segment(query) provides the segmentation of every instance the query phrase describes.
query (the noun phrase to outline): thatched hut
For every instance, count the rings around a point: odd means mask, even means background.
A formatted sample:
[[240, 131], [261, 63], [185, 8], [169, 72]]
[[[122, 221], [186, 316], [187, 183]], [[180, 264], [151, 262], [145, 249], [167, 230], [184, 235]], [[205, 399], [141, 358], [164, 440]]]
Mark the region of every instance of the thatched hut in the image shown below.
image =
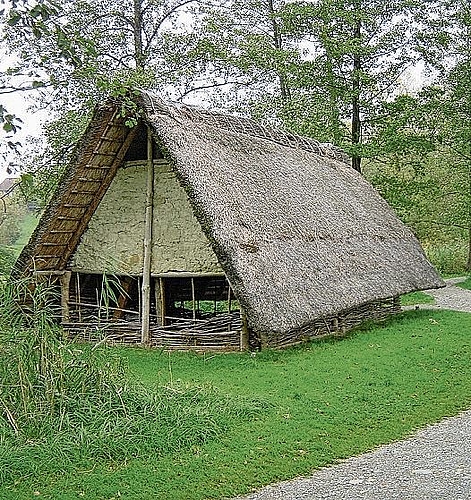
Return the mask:
[[67, 330], [84, 336], [104, 332], [110, 339], [141, 342], [170, 348], [237, 349], [249, 346], [286, 346], [318, 335], [349, 329], [367, 319], [382, 318], [399, 310], [398, 296], [411, 291], [443, 286], [442, 281], [425, 257], [418, 242], [369, 183], [347, 164], [343, 155], [334, 148], [302, 137], [261, 126], [250, 120], [166, 103], [144, 92], [137, 99], [140, 119], [130, 128], [120, 103], [111, 101], [98, 108], [38, 226], [19, 259], [17, 269], [56, 279], [61, 292], [61, 321]]

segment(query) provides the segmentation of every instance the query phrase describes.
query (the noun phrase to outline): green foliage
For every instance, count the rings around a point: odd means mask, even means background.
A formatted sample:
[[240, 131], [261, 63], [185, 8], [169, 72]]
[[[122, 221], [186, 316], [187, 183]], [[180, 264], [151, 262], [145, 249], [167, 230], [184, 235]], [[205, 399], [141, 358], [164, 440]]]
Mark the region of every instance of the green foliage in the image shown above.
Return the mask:
[[[411, 30], [418, 29], [419, 23], [409, 23], [422, 7], [421, 3], [407, 0], [357, 2], [353, 0], [323, 0], [316, 3], [261, 0], [234, 0], [220, 9], [215, 8], [207, 15], [204, 33], [206, 38], [194, 51], [193, 56], [207, 59], [232, 88], [256, 107], [256, 115], [281, 121], [292, 130], [341, 146], [355, 157], [374, 156], [378, 151], [370, 122], [374, 119], [379, 106], [390, 98], [397, 88], [397, 82], [404, 69], [418, 57], [411, 39]], [[251, 20], [250, 26], [245, 21], [249, 15]]]
[[26, 215], [26, 207], [22, 200], [14, 193], [12, 193], [8, 196], [0, 199], [0, 247], [6, 248], [14, 245], [21, 236], [22, 232], [22, 222]]
[[0, 215], [0, 245], [10, 245], [14, 243], [19, 237], [21, 233], [17, 217], [14, 216], [10, 213], [4, 213]]
[[465, 280], [461, 282], [456, 284], [456, 286], [466, 290], [471, 290], [471, 277], [468, 276]]
[[0, 245], [0, 283], [2, 282], [4, 277], [9, 275], [10, 272], [16, 259], [14, 252], [10, 248]]
[[36, 152], [30, 151], [29, 157], [22, 166], [22, 171], [20, 188], [23, 199], [39, 208], [43, 208], [47, 203], [55, 189], [64, 170], [74, 154], [76, 146], [91, 118], [86, 109], [79, 111], [64, 111], [44, 127], [44, 131], [46, 139], [46, 149], [40, 148]]
[[443, 275], [447, 276], [458, 275], [462, 275], [466, 273], [467, 257], [467, 242], [464, 240], [452, 240], [445, 242], [425, 245], [425, 250], [428, 258], [439, 272]]
[[0, 123], [2, 127], [5, 132], [9, 133], [13, 132], [14, 134], [20, 128], [18, 124], [22, 123], [20, 119], [14, 115], [9, 113], [6, 108], [2, 105], [0, 105]]
[[424, 88], [415, 95], [399, 96], [383, 106], [373, 122], [379, 148], [376, 162], [369, 165], [367, 176], [398, 212], [401, 217], [415, 232], [427, 250], [427, 254], [440, 272], [447, 274], [460, 274], [471, 268], [471, 97], [469, 83], [471, 76], [471, 10], [468, 2], [451, 2], [447, 0], [427, 1], [428, 15], [424, 17], [424, 23], [430, 28], [419, 33], [417, 39], [422, 55], [438, 74], [434, 84]]

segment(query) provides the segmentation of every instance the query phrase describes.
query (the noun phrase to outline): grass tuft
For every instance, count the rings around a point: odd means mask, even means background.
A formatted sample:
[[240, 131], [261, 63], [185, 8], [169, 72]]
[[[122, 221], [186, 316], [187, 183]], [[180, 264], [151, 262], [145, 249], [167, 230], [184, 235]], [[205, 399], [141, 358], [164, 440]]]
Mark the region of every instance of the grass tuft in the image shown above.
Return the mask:
[[438, 244], [424, 246], [428, 258], [442, 276], [459, 276], [466, 272], [467, 242], [463, 240], [458, 240], [436, 245]]

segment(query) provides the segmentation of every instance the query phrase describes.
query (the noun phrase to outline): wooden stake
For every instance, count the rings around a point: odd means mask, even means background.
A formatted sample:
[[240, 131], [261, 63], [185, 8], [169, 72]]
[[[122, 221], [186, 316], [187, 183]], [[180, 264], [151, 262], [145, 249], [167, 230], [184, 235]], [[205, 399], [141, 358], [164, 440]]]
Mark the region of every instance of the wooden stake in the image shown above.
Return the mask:
[[193, 322], [196, 318], [196, 310], [195, 293], [195, 289], [194, 278], [191, 278], [191, 282], [192, 300], [192, 312]]
[[[79, 303], [81, 303], [80, 275], [81, 274], [77, 272], [76, 275], [77, 295], [76, 295], [78, 304]], [[78, 309], [78, 317], [80, 323], [82, 320], [82, 314], [81, 307], [79, 304]]]
[[151, 270], [152, 244], [153, 201], [154, 193], [154, 176], [153, 153], [153, 140], [149, 125], [147, 128], [147, 178], [146, 201], [145, 219], [144, 250], [143, 277], [142, 286], [142, 315], [141, 322], [142, 326], [141, 333], [141, 340], [143, 344], [150, 344], [149, 324], [150, 320], [150, 308]]
[[228, 311], [230, 314], [231, 310], [231, 299], [232, 301], [231, 292], [231, 288], [229, 282], [228, 285]]
[[60, 282], [61, 280], [61, 299], [62, 321], [64, 323], [70, 323], [70, 311], [69, 307], [70, 293], [70, 288], [71, 272], [67, 270], [61, 277]]
[[166, 310], [165, 289], [165, 282], [164, 278], [160, 277], [159, 280], [160, 295], [161, 301], [161, 325], [164, 326], [166, 325]]
[[155, 282], [154, 292], [156, 317], [157, 319], [157, 325], [159, 326], [163, 326], [163, 322], [162, 324], [163, 319], [162, 302], [162, 296], [161, 279], [157, 278], [153, 281]]
[[240, 349], [241, 351], [248, 350], [249, 348], [249, 331], [246, 316], [244, 312], [241, 307], [240, 312], [240, 313], [242, 325], [240, 332]]

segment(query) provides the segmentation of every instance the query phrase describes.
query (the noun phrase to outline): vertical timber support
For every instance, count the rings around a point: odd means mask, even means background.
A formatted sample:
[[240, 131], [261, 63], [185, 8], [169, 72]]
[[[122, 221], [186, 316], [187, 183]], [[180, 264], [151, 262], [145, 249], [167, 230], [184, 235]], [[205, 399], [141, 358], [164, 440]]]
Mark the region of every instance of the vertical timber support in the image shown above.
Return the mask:
[[149, 344], [150, 340], [149, 323], [150, 325], [151, 285], [151, 268], [152, 246], [153, 199], [154, 197], [154, 175], [153, 152], [153, 140], [149, 125], [147, 128], [147, 172], [146, 195], [145, 225], [144, 242], [144, 257], [143, 270], [142, 293], [141, 342], [144, 344]]
[[70, 323], [70, 310], [69, 306], [70, 296], [70, 291], [71, 271], [65, 271], [61, 276], [60, 280], [61, 288], [61, 307], [62, 323]]
[[240, 334], [240, 351], [244, 351], [249, 349], [249, 330], [246, 316], [241, 307], [241, 318], [242, 326]]
[[192, 318], [194, 322], [196, 318], [196, 305], [195, 290], [195, 286], [194, 279], [195, 278], [191, 277], [191, 282], [192, 302]]
[[166, 303], [165, 296], [166, 298], [165, 286], [165, 282], [164, 278], [160, 277], [159, 280], [159, 286], [161, 305], [160, 304], [161, 314], [161, 325], [164, 326], [166, 325], [166, 316], [165, 318], [166, 310]]
[[78, 271], [75, 276], [76, 278], [76, 295], [78, 304], [77, 309], [78, 307], [78, 318], [80, 324], [82, 322], [81, 295], [80, 273]]
[[155, 285], [154, 292], [155, 306], [157, 325], [162, 327], [164, 324], [164, 312], [162, 309], [163, 305], [162, 294], [163, 293], [162, 278], [155, 278], [154, 281]]

